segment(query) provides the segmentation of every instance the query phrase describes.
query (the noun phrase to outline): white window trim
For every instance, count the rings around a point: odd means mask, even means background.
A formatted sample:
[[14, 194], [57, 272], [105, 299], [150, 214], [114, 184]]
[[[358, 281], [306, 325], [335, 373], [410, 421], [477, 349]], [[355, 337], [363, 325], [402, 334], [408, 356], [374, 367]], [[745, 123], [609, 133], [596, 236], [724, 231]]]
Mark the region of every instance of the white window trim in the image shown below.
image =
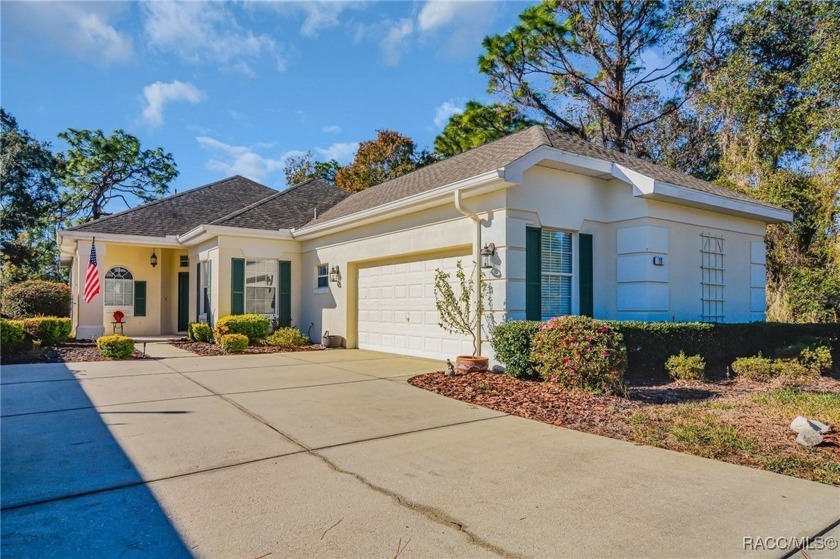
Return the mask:
[[[134, 304], [134, 285], [135, 281], [133, 272], [128, 267], [119, 265], [109, 267], [103, 275], [102, 285], [103, 307], [111, 311], [118, 309], [124, 309], [128, 310], [130, 314], [133, 314]], [[106, 300], [107, 282], [112, 282], [115, 281], [131, 281], [131, 291], [130, 303], [126, 304], [109, 304]], [[127, 271], [131, 278], [130, 280], [110, 278], [105, 277], [115, 268], [121, 268]]]
[[[329, 292], [329, 263], [318, 263], [315, 268], [315, 275], [316, 283], [312, 293], [324, 293]], [[326, 285], [323, 286], [319, 286], [319, 281], [322, 277], [326, 279]], [[322, 266], [324, 268], [326, 273], [323, 275], [320, 274], [320, 269]]]
[[541, 284], [543, 275], [551, 275], [561, 277], [570, 277], [571, 284], [570, 289], [571, 293], [570, 304], [570, 314], [566, 316], [576, 316], [580, 314], [578, 281], [579, 273], [579, 267], [577, 255], [579, 250], [579, 232], [567, 229], [547, 226], [541, 226], [540, 229], [549, 231], [566, 233], [571, 236], [571, 246], [572, 250], [571, 255], [571, 273], [553, 273], [545, 274], [541, 268], [540, 273]]
[[[267, 317], [279, 317], [279, 311], [279, 263], [279, 259], [249, 257], [245, 257], [244, 293], [244, 311], [248, 314], [248, 295], [249, 287], [247, 282], [248, 276], [248, 262], [272, 262], [274, 267], [273, 276], [273, 282], [272, 286], [274, 289], [274, 313], [254, 313]], [[268, 287], [266, 286], [258, 286], [261, 287]]]

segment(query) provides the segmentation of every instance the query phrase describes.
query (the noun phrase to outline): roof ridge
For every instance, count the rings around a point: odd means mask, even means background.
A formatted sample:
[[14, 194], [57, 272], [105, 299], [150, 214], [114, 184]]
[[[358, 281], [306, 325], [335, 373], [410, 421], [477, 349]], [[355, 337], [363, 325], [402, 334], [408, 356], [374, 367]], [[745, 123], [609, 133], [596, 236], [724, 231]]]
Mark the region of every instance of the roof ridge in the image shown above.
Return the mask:
[[213, 187], [225, 182], [231, 181], [235, 179], [242, 179], [267, 189], [272, 190], [271, 188], [238, 174], [197, 187], [189, 189], [155, 200], [111, 214], [65, 229], [68, 231], [75, 230], [94, 223], [101, 223], [110, 219], [125, 215], [141, 209], [143, 209], [190, 194]]
[[293, 191], [314, 183], [315, 187], [320, 185], [339, 189], [334, 185], [330, 184], [323, 180], [317, 177], [311, 177], [311, 178], [276, 192], [251, 204], [212, 221], [209, 225], [217, 225], [240, 215], [261, 205]]

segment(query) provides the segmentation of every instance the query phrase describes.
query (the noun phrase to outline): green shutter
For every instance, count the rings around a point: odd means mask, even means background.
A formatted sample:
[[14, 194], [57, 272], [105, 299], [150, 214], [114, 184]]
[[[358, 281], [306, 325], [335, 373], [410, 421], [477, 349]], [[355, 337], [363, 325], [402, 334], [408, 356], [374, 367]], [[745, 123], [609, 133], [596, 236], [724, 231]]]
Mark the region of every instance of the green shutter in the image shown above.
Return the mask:
[[245, 259], [234, 258], [231, 262], [232, 277], [231, 282], [231, 314], [244, 314], [245, 306]]
[[580, 315], [592, 317], [594, 313], [593, 265], [593, 239], [592, 235], [586, 234], [579, 234], [579, 287]]
[[279, 288], [278, 292], [279, 300], [279, 306], [278, 317], [280, 326], [286, 327], [291, 326], [291, 262], [287, 261], [279, 261]]
[[134, 316], [139, 317], [146, 317], [146, 305], [147, 281], [134, 281]]
[[201, 272], [201, 263], [197, 263], [196, 266], [196, 314], [195, 321], [198, 322], [199, 320], [199, 315], [201, 312], [201, 278], [200, 280]]
[[526, 228], [526, 265], [525, 269], [526, 281], [526, 319], [531, 320], [541, 320], [541, 228]]

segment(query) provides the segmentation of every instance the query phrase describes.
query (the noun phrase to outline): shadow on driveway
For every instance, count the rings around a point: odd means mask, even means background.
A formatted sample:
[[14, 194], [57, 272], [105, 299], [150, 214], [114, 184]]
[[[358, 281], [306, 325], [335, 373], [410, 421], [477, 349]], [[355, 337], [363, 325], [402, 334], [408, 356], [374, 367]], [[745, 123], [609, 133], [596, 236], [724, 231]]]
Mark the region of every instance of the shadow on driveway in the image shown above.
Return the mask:
[[64, 364], [49, 364], [32, 376], [32, 382], [17, 374], [16, 366], [4, 366], [0, 411], [0, 460], [2, 555], [6, 557], [105, 557], [111, 556], [141, 557], [191, 557], [190, 552], [134, 466], [115, 439], [72, 372]]

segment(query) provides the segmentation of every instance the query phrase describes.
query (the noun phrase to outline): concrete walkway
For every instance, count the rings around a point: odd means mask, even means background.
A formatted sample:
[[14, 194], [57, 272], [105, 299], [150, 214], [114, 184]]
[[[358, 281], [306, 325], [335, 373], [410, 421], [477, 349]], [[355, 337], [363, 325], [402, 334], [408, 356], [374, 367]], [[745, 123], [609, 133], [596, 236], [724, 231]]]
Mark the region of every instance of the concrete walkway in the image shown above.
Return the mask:
[[144, 361], [10, 366], [2, 368], [2, 554], [9, 557], [179, 557], [685, 557], [782, 557], [781, 549], [745, 550], [744, 539], [814, 536], [840, 520], [840, 489], [779, 475], [552, 427], [444, 398], [407, 385], [409, 376], [442, 368], [438, 362], [352, 350], [198, 358], [177, 351]]

